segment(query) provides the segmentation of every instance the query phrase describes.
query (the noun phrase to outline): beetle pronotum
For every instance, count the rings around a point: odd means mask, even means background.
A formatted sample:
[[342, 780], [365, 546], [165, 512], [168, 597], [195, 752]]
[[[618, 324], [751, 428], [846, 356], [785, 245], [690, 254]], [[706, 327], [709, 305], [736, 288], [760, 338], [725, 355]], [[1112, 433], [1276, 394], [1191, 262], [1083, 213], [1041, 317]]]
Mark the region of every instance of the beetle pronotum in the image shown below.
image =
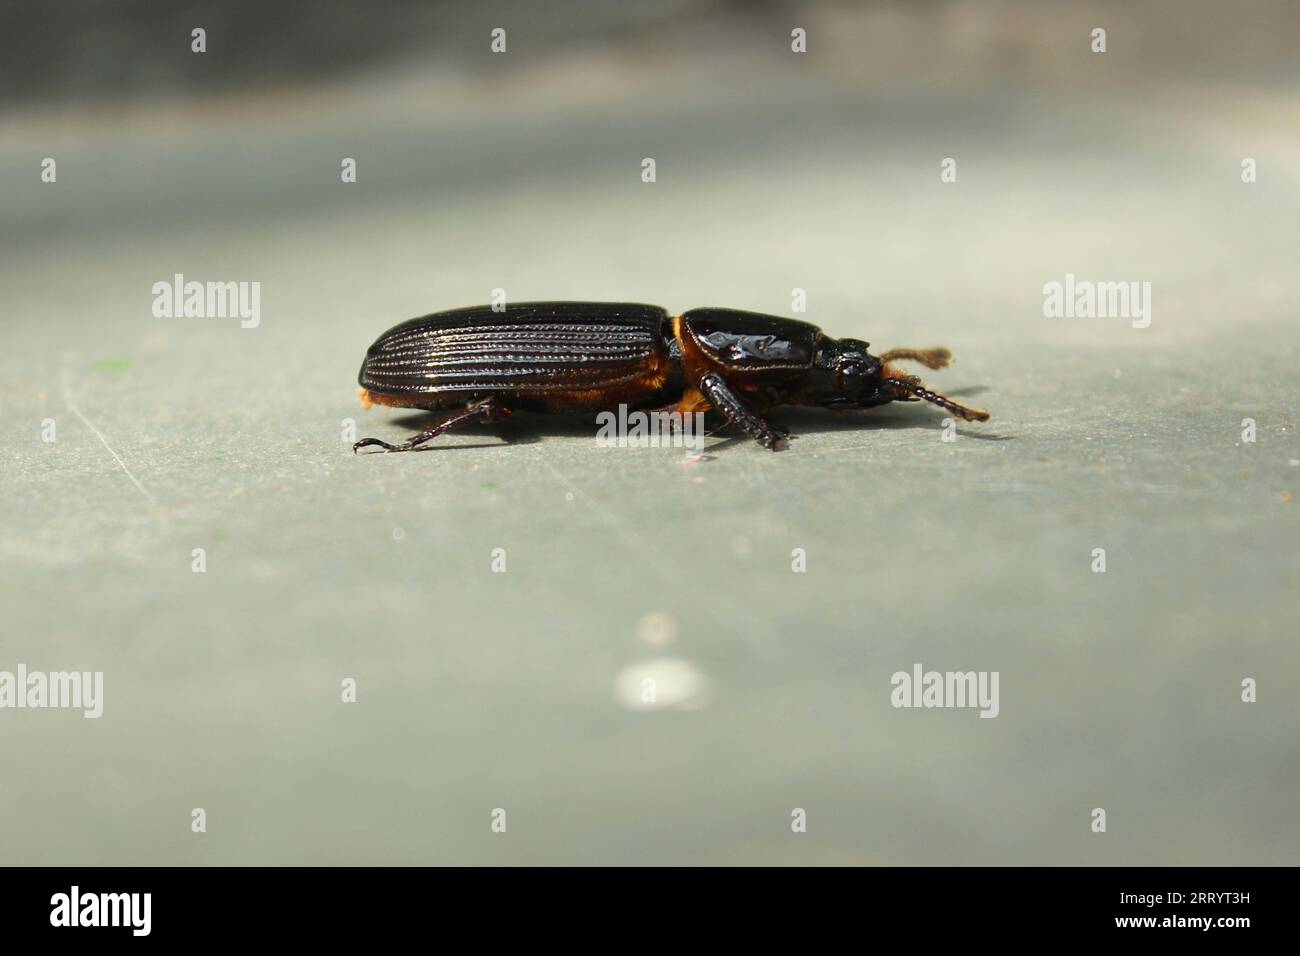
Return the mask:
[[894, 401], [928, 401], [970, 422], [989, 418], [985, 410], [967, 407], [926, 388], [919, 379], [896, 368], [895, 362], [910, 360], [938, 370], [952, 359], [947, 348], [895, 349], [874, 357], [863, 340], [831, 338], [809, 323], [751, 312], [719, 308], [694, 309], [674, 317], [658, 306], [628, 303], [536, 302], [510, 305], [506, 312], [480, 306], [441, 312], [404, 322], [381, 335], [368, 350], [358, 377], [362, 404], [455, 410], [454, 414], [397, 446], [371, 437], [356, 442], [353, 449], [376, 445], [387, 451], [406, 451], [469, 422], [499, 420], [514, 410], [549, 412], [600, 411], [619, 405], [679, 412], [716, 411], [768, 449], [776, 449], [784, 436], [761, 416], [768, 407], [787, 404], [843, 409], [872, 407]]

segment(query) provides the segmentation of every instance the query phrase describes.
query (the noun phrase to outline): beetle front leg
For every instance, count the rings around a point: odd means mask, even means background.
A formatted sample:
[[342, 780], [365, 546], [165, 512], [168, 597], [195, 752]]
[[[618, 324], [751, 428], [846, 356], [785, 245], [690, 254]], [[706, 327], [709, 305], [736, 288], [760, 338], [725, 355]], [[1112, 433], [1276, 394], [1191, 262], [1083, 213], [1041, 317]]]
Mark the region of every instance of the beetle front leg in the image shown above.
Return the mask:
[[354, 455], [361, 447], [376, 446], [382, 447], [386, 452], [397, 452], [408, 451], [432, 439], [478, 419], [488, 422], [498, 421], [508, 416], [509, 410], [497, 407], [490, 399], [469, 406], [465, 411], [453, 415], [434, 426], [421, 432], [399, 445], [394, 445], [375, 438], [366, 438], [354, 443]]
[[739, 427], [764, 447], [776, 451], [784, 436], [764, 419], [744, 405], [719, 374], [715, 372], [709, 372], [701, 377], [698, 388], [716, 410], [720, 412], [733, 424]]

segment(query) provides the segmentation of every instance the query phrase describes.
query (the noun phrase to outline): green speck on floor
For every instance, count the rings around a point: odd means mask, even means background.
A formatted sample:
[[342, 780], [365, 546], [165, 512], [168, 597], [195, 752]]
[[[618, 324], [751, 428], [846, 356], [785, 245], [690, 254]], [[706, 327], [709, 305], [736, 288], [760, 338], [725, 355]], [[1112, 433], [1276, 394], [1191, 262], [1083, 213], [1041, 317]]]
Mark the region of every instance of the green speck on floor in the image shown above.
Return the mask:
[[122, 357], [111, 357], [94, 360], [89, 365], [90, 370], [97, 372], [120, 373], [129, 370], [132, 364], [130, 359]]

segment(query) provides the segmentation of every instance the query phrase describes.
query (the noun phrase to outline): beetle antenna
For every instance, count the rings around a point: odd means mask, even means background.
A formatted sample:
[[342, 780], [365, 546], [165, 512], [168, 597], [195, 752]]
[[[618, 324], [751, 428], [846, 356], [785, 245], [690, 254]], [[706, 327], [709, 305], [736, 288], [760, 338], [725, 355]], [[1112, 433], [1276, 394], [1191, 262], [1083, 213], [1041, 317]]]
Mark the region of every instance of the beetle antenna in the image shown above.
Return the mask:
[[885, 352], [880, 356], [880, 361], [885, 364], [898, 360], [911, 360], [919, 362], [932, 369], [941, 369], [949, 365], [952, 360], [952, 354], [948, 349], [940, 347], [925, 349], [896, 349]]
[[932, 403], [949, 411], [967, 421], [986, 421], [990, 416], [986, 410], [964, 406], [940, 394], [927, 389], [918, 380], [887, 377], [881, 380], [916, 397]]

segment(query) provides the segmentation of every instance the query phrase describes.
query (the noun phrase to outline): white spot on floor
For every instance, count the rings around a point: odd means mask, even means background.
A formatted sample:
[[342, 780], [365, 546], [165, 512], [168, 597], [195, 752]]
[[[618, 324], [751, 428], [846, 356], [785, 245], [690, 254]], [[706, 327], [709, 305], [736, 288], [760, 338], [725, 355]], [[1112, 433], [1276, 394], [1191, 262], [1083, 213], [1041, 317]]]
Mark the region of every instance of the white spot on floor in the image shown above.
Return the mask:
[[631, 711], [696, 710], [705, 707], [711, 696], [711, 683], [705, 674], [684, 658], [664, 657], [638, 662], [622, 670], [614, 680], [614, 697], [621, 706]]

